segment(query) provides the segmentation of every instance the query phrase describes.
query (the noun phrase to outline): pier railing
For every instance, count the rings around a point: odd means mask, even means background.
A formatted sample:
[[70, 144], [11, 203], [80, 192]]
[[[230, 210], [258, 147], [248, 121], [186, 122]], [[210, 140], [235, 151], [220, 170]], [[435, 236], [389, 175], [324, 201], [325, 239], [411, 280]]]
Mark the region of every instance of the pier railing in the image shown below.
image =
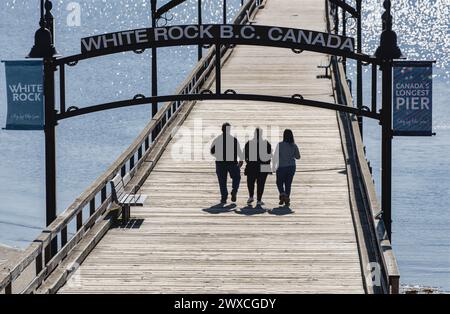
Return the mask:
[[[370, 165], [366, 158], [365, 149], [361, 132], [361, 121], [351, 115], [342, 113], [345, 118], [346, 130], [351, 148], [346, 157], [352, 160], [354, 165], [353, 173], [348, 176], [355, 178], [349, 184], [356, 184], [361, 194], [361, 202], [358, 210], [354, 208], [353, 213], [354, 225], [367, 226], [365, 232], [355, 230], [361, 255], [363, 251], [367, 252], [366, 256], [361, 256], [362, 265], [366, 289], [373, 293], [390, 293], [395, 294], [399, 293], [400, 275], [395, 256], [384, 223], [381, 218], [382, 210], [376, 194], [376, 190]], [[336, 99], [341, 105], [353, 106], [355, 102], [351, 90], [350, 81], [347, 77], [346, 60], [332, 56], [330, 64], [333, 74], [333, 83], [335, 91]], [[339, 14], [339, 10], [335, 3], [344, 4], [340, 12], [351, 12], [352, 16], [357, 16], [357, 12], [343, 2], [325, 0], [327, 11], [327, 26], [329, 31], [338, 32], [338, 26], [343, 25], [341, 32], [345, 34], [346, 26], [345, 14]], [[376, 95], [377, 91], [376, 78], [376, 65], [372, 65], [372, 111], [376, 112]], [[357, 76], [362, 75], [361, 62], [357, 63]], [[357, 97], [361, 98], [361, 91], [357, 90]], [[360, 85], [363, 78], [357, 77]], [[378, 281], [379, 286], [374, 284]], [[362, 106], [362, 102], [357, 105]], [[359, 40], [363, 39], [359, 36]]]
[[[57, 218], [54, 222], [45, 229], [21, 255], [20, 259], [13, 264], [5, 266], [0, 272], [0, 293], [10, 294], [14, 293], [33, 293], [58, 266], [84, 237], [89, 230], [99, 222], [109, 218], [109, 210], [113, 204], [109, 185], [109, 181], [120, 172], [123, 177], [128, 173], [133, 177], [152, 151], [153, 145], [164, 132], [187, 102], [183, 101], [175, 101], [164, 104], [136, 139], [129, 147], [109, 168], [106, 172], [93, 182], [89, 188], [84, 192], [63, 212]], [[215, 45], [208, 52], [198, 63], [190, 75], [181, 85], [177, 92], [179, 94], [186, 94], [201, 93], [201, 89], [214, 75], [214, 70], [216, 66], [216, 56]], [[232, 24], [245, 24], [250, 23], [257, 10], [263, 6], [265, 1], [257, 0], [247, 0], [241, 7]], [[33, 273], [32, 279], [27, 281], [24, 287], [15, 287], [15, 284], [25, 271]], [[224, 56], [231, 47], [221, 46], [220, 57]], [[57, 252], [52, 252], [52, 245], [56, 242]], [[144, 96], [136, 95], [135, 100]], [[64, 69], [59, 70], [64, 76]]]

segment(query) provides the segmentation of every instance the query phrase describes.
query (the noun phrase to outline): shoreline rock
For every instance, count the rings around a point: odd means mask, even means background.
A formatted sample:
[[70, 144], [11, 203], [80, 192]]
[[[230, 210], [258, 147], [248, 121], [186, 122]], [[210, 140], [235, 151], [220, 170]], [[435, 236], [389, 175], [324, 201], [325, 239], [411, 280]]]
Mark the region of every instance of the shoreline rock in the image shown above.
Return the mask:
[[403, 285], [402, 285], [400, 289], [400, 293], [403, 294], [450, 294], [450, 292], [446, 291], [443, 291], [442, 289], [434, 287], [417, 286]]

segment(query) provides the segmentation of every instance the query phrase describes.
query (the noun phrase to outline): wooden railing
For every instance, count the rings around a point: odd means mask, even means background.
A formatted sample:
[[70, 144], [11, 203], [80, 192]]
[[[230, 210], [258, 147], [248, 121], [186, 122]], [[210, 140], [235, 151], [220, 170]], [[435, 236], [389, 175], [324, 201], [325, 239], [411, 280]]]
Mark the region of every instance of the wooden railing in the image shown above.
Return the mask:
[[[374, 260], [367, 260], [366, 263], [375, 263], [379, 266], [378, 269], [373, 269], [367, 265], [362, 265], [366, 274], [366, 285], [373, 285], [372, 279], [378, 275], [371, 271], [379, 271], [382, 278], [380, 287], [382, 292], [395, 294], [399, 293], [399, 280], [400, 276], [395, 256], [382, 219], [380, 219], [381, 208], [377, 198], [375, 184], [373, 178], [365, 152], [364, 145], [357, 120], [348, 115], [346, 117], [347, 121], [350, 143], [352, 147], [349, 158], [355, 165], [355, 171], [352, 175], [359, 185], [362, 192], [362, 204], [364, 213], [363, 217], [354, 218], [359, 220], [358, 224], [369, 226], [362, 232], [371, 233], [356, 235], [362, 238], [366, 238], [365, 250], [369, 250], [370, 242], [374, 243], [371, 248], [374, 252]], [[350, 106], [354, 103], [342, 63], [333, 58], [333, 69], [338, 97], [342, 103]]]
[[[108, 210], [112, 204], [109, 182], [119, 171], [123, 177], [127, 172], [133, 176], [142, 165], [152, 151], [153, 145], [164, 132], [166, 128], [177, 115], [186, 102], [177, 101], [164, 104], [136, 139], [122, 155], [113, 163], [106, 172], [93, 182], [90, 187], [77, 198], [64, 212], [60, 214], [54, 222], [45, 229], [21, 255], [20, 259], [13, 264], [7, 266], [0, 270], [0, 293], [10, 294], [14, 292], [33, 293], [79, 243], [88, 231], [100, 221], [108, 217]], [[216, 53], [213, 46], [208, 52], [198, 63], [190, 75], [181, 85], [177, 92], [179, 94], [187, 94], [200, 93], [205, 84], [214, 74]], [[241, 8], [232, 24], [245, 24], [249, 22], [259, 8], [264, 7], [259, 0], [248, 0]], [[18, 287], [14, 287], [15, 282], [24, 272], [32, 267], [33, 277], [17, 292]], [[51, 249], [53, 241], [57, 241], [58, 252], [52, 252]], [[221, 51], [221, 58], [227, 53], [229, 47], [222, 46]], [[69, 232], [71, 224], [73, 225], [74, 233]]]
[[[357, 237], [360, 237], [360, 246], [364, 246], [366, 252], [371, 249], [374, 254], [372, 255], [375, 260], [370, 260], [366, 258], [361, 258], [363, 262], [374, 262], [378, 265], [381, 278], [380, 292], [384, 293], [399, 294], [400, 275], [396, 259], [382, 219], [380, 219], [381, 208], [377, 198], [375, 185], [369, 163], [366, 158], [365, 148], [359, 126], [358, 121], [348, 114], [342, 114], [346, 116], [350, 143], [352, 148], [347, 157], [355, 163], [355, 167], [356, 173], [352, 173], [353, 180], [357, 180], [360, 187], [363, 206], [363, 217], [353, 217], [358, 220], [356, 224], [368, 226], [362, 233], [370, 232], [367, 234], [359, 234], [357, 229]], [[343, 62], [336, 57], [331, 57], [330, 65], [334, 74], [332, 77], [337, 101], [346, 106], [353, 106], [353, 99]], [[366, 288], [371, 290], [371, 293], [377, 291], [368, 285], [373, 285], [372, 279], [372, 268], [368, 265], [362, 265]], [[331, 31], [331, 25], [330, 20], [335, 20], [340, 18], [336, 16], [332, 16], [328, 0], [325, 0], [326, 6], [326, 18], [328, 31]]]

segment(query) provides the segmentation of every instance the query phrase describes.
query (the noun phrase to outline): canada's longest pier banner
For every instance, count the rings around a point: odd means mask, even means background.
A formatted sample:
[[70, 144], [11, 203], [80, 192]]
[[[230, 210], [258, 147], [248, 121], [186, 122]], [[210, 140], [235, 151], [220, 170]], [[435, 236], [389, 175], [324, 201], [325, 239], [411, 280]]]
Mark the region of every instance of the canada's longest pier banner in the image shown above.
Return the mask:
[[432, 62], [422, 61], [397, 61], [394, 63], [393, 110], [393, 124], [394, 134], [406, 136], [411, 135], [421, 135], [426, 136], [432, 135], [432, 68]]
[[314, 51], [333, 52], [337, 50], [354, 53], [355, 43], [353, 38], [314, 31], [270, 26], [205, 24], [207, 25], [188, 25], [130, 30], [88, 37], [81, 40], [81, 50], [82, 54], [94, 53], [105, 50], [116, 51], [124, 51], [156, 46], [185, 45], [196, 43], [203, 44], [255, 44], [282, 47], [294, 47]]

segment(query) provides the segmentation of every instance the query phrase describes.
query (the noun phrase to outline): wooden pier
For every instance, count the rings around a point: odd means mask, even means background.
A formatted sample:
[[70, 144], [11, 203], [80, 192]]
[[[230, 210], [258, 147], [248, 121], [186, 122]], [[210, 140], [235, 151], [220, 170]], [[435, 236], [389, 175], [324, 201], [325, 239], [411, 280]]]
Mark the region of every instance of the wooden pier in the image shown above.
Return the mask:
[[[46, 274], [37, 277], [27, 292], [46, 293], [329, 293], [395, 293], [398, 288], [398, 274], [394, 257], [381, 222], [374, 217], [379, 209], [356, 120], [347, 114], [319, 108], [263, 102], [210, 100], [186, 103], [163, 131], [148, 154], [139, 162], [130, 185], [142, 184], [140, 192], [148, 197], [143, 207], [131, 207], [132, 219], [126, 227], [115, 224], [108, 209], [104, 209], [80, 236], [78, 241], [58, 259]], [[268, 177], [262, 210], [246, 206], [247, 197], [246, 178], [243, 174], [237, 203], [220, 208], [216, 206], [220, 199], [213, 158], [207, 153], [213, 135], [219, 135], [222, 122], [228, 122], [243, 146], [255, 127], [260, 126], [275, 147], [285, 128], [292, 128], [303, 157], [298, 163], [290, 209], [279, 207], [274, 175]], [[328, 102], [351, 102], [351, 96], [342, 72], [342, 64], [331, 67], [333, 79], [316, 78], [325, 72], [319, 65], [330, 65], [330, 57], [306, 51], [298, 55], [287, 49], [249, 46], [238, 46], [224, 53], [222, 70], [222, 88], [241, 92], [285, 96], [298, 93], [306, 97]], [[268, 0], [250, 17], [255, 24], [302, 28], [327, 32], [325, 1], [312, 0]], [[179, 145], [190, 141], [194, 143], [193, 150], [182, 153], [180, 158]], [[381, 286], [371, 286], [375, 268], [382, 280]], [[147, 135], [163, 114], [159, 114], [142, 134]], [[214, 89], [214, 80], [205, 79], [204, 87]], [[69, 212], [60, 222], [68, 220], [76, 214]], [[93, 189], [83, 194], [91, 196], [99, 190]], [[208, 132], [198, 133], [198, 123]], [[187, 139], [184, 130], [192, 131]], [[373, 266], [368, 263], [378, 263], [379, 267]]]

